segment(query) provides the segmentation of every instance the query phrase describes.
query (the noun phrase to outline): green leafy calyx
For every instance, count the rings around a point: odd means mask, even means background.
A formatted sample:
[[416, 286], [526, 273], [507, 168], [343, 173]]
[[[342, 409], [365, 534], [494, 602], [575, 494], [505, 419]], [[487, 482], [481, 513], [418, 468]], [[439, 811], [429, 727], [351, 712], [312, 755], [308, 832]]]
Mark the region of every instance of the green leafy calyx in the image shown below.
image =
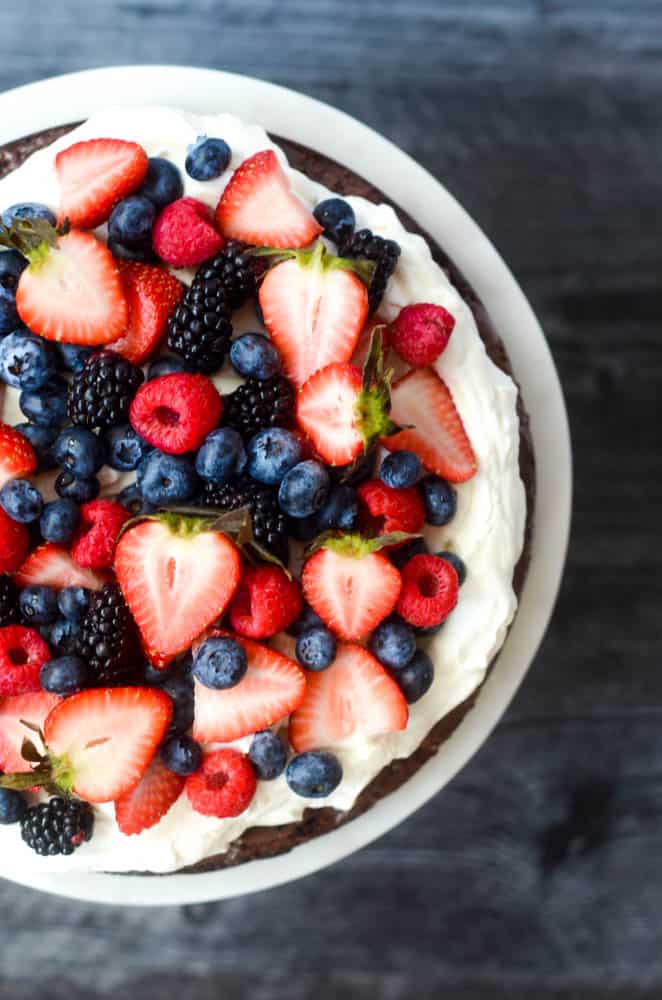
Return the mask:
[[328, 251], [322, 241], [317, 241], [312, 250], [293, 250], [268, 247], [261, 247], [246, 252], [252, 256], [270, 258], [271, 265], [275, 266], [288, 260], [295, 259], [301, 267], [317, 271], [321, 273], [333, 270], [344, 270], [355, 274], [365, 285], [369, 285], [373, 277], [376, 265], [373, 261], [362, 259], [352, 259], [335, 256]]

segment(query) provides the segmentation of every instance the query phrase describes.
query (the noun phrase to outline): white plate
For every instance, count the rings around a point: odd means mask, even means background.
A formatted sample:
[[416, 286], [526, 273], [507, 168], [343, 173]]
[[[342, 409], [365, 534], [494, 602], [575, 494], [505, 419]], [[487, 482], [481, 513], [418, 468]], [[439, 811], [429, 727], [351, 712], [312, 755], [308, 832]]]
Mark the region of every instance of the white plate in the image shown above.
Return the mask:
[[106, 105], [164, 104], [200, 113], [228, 111], [335, 158], [373, 183], [424, 227], [452, 257], [482, 299], [506, 345], [530, 415], [537, 466], [536, 527], [531, 562], [518, 613], [499, 658], [474, 707], [439, 753], [400, 788], [353, 822], [276, 858], [251, 862], [226, 871], [158, 877], [93, 874], [48, 875], [16, 872], [13, 881], [68, 897], [117, 904], [180, 904], [222, 899], [275, 886], [313, 872], [356, 851], [398, 824], [436, 794], [477, 751], [508, 706], [540, 643], [554, 605], [564, 563], [570, 520], [571, 488], [571, 455], [567, 418], [557, 374], [542, 331], [520, 287], [489, 240], [444, 187], [412, 159], [374, 131], [336, 109], [295, 92], [256, 79], [222, 72], [175, 66], [142, 66], [101, 69], [61, 76], [0, 94], [0, 143], [46, 128], [82, 119]]

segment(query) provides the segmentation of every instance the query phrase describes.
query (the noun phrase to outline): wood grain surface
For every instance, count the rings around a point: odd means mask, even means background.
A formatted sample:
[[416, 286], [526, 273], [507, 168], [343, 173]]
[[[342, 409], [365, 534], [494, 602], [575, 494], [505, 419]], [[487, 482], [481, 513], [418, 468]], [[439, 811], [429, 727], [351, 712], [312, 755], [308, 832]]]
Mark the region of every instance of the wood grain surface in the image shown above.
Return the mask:
[[658, 0], [489, 0], [485, 2], [273, 0], [62, 0], [46, 3], [0, 4], [0, 86], [8, 87], [56, 73], [109, 63], [170, 62], [215, 67], [261, 76], [323, 98], [366, 121], [411, 153], [447, 185], [486, 230], [516, 273], [543, 323], [564, 384], [572, 428], [576, 477], [573, 532], [565, 581], [549, 634], [511, 710], [483, 749], [446, 791], [397, 830], [329, 871], [260, 895], [205, 907], [157, 910], [111, 909], [58, 900], [2, 883], [4, 945], [0, 950], [0, 997], [159, 997], [167, 990], [186, 1000], [226, 996], [264, 1000], [351, 997], [464, 1000], [651, 1000], [662, 996], [662, 822], [661, 501], [660, 420], [662, 301], [662, 3]]

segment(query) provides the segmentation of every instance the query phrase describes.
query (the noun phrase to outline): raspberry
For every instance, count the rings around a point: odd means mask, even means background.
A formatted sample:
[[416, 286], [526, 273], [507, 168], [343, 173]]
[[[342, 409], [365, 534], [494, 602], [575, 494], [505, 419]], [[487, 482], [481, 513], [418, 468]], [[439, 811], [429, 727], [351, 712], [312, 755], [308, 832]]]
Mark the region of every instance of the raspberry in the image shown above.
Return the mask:
[[303, 606], [299, 585], [293, 580], [277, 565], [264, 565], [246, 568], [229, 608], [229, 616], [232, 627], [239, 635], [249, 638], [258, 639], [268, 638], [289, 627], [299, 616]]
[[256, 778], [249, 757], [235, 750], [227, 748], [208, 753], [204, 756], [201, 768], [186, 779], [185, 792], [194, 810], [204, 815], [224, 818], [238, 816], [248, 807], [255, 793], [256, 787]]
[[439, 625], [456, 606], [458, 595], [458, 577], [456, 571], [448, 561], [433, 555], [420, 554], [409, 560], [402, 569], [402, 589], [396, 607], [396, 612], [411, 625], [421, 628]]
[[400, 357], [414, 367], [426, 367], [433, 364], [445, 349], [455, 325], [455, 318], [442, 306], [426, 303], [419, 303], [404, 307], [392, 325], [391, 344]]
[[112, 566], [117, 539], [121, 528], [131, 515], [118, 501], [98, 499], [83, 504], [80, 509], [80, 520], [71, 550], [72, 557], [81, 566], [93, 569], [104, 569]]
[[130, 409], [129, 418], [132, 426], [147, 442], [163, 452], [170, 454], [183, 454], [197, 449], [211, 430], [219, 423], [223, 407], [222, 399], [211, 381], [205, 375], [184, 373], [172, 373], [149, 381], [137, 392]]
[[0, 697], [12, 696], [40, 690], [39, 673], [43, 664], [52, 658], [47, 644], [34, 629], [19, 625], [10, 625], [0, 628]]
[[195, 266], [212, 257], [224, 247], [224, 241], [212, 224], [211, 211], [201, 202], [189, 196], [177, 200], [166, 206], [156, 220], [152, 233], [152, 240], [155, 251], [160, 258], [173, 267], [190, 267]]
[[363, 507], [363, 526], [368, 528], [376, 535], [398, 531], [410, 533], [419, 533], [424, 525], [425, 512], [423, 503], [418, 492], [414, 487], [395, 489], [384, 484], [381, 480], [373, 479], [362, 483], [357, 490], [360, 501]]
[[0, 573], [12, 573], [19, 569], [28, 554], [29, 544], [29, 535], [26, 526], [13, 520], [0, 507]]

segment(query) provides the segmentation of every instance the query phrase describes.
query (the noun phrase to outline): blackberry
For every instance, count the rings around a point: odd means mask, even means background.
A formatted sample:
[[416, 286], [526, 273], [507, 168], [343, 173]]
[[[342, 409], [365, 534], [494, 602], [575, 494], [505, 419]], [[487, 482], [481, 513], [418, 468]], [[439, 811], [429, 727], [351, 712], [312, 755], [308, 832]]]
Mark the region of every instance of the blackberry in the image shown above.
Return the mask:
[[90, 670], [90, 686], [115, 686], [135, 682], [137, 678], [137, 669], [135, 665], [141, 659], [136, 655], [137, 640], [134, 622], [118, 585], [109, 583], [92, 596], [88, 609], [82, 618], [75, 645], [75, 652], [88, 663]]
[[21, 822], [21, 832], [23, 841], [40, 856], [70, 855], [83, 843], [91, 839], [94, 823], [94, 815], [90, 805], [80, 800], [55, 796], [45, 803], [38, 804], [28, 808]]
[[69, 386], [67, 404], [68, 413], [72, 423], [92, 429], [102, 429], [127, 422], [130, 404], [144, 377], [142, 371], [114, 352], [104, 350], [93, 355], [79, 373], [75, 374]]
[[231, 307], [220, 276], [213, 265], [223, 255], [219, 254], [214, 260], [201, 266], [179, 305], [168, 318], [168, 347], [187, 361], [192, 369], [208, 374], [213, 373], [222, 366], [230, 346], [232, 331], [230, 316]]
[[207, 280], [216, 278], [220, 280], [229, 309], [233, 310], [239, 308], [249, 299], [257, 295], [257, 278], [266, 270], [266, 262], [260, 258], [248, 256], [245, 252], [249, 245], [238, 241], [229, 241], [223, 251], [204, 265], [197, 273]]
[[368, 291], [370, 312], [374, 312], [378, 308], [384, 293], [387, 283], [395, 268], [401, 252], [400, 246], [394, 241], [375, 236], [369, 229], [362, 229], [355, 233], [342, 248], [342, 256], [357, 259], [366, 259], [376, 262], [376, 267]]
[[0, 577], [0, 627], [18, 623], [20, 620], [18, 605], [18, 595], [17, 590], [11, 578], [3, 573]]
[[264, 428], [290, 425], [294, 415], [295, 394], [290, 382], [281, 374], [261, 381], [255, 378], [250, 378], [231, 393], [224, 400], [223, 424], [235, 428], [246, 441]]
[[210, 482], [206, 482], [201, 499], [201, 505], [223, 511], [235, 510], [246, 505], [251, 511], [253, 533], [255, 541], [287, 565], [289, 552], [288, 533], [288, 519], [279, 507], [276, 490], [255, 482], [245, 475], [233, 481], [220, 486]]

